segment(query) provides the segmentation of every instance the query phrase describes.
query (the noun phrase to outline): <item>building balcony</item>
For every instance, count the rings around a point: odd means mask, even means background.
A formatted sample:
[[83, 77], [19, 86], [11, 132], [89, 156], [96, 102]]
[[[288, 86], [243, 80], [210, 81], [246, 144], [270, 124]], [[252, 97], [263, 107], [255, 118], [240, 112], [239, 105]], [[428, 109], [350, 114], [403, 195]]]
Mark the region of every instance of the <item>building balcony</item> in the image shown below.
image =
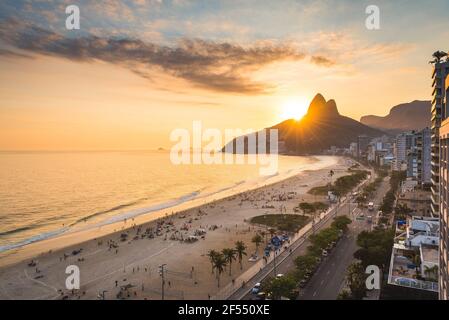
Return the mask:
[[432, 91], [431, 96], [438, 97], [436, 98], [441, 98], [442, 93], [442, 89], [441, 86], [437, 85], [435, 86], [434, 86]]
[[431, 187], [431, 193], [434, 194], [438, 194], [438, 190], [433, 184]]
[[438, 185], [439, 183], [439, 176], [437, 175], [433, 175], [431, 179], [431, 183], [434, 185]]
[[439, 206], [440, 205], [436, 206], [432, 204], [431, 205], [432, 216], [439, 216]]
[[440, 97], [436, 96], [434, 96], [431, 102], [431, 105], [433, 106], [440, 107], [441, 109], [442, 105], [442, 100], [440, 95]]
[[[439, 208], [440, 203], [439, 202], [439, 195], [433, 194], [431, 196], [431, 203], [435, 206]], [[439, 209], [438, 210], [439, 212]]]

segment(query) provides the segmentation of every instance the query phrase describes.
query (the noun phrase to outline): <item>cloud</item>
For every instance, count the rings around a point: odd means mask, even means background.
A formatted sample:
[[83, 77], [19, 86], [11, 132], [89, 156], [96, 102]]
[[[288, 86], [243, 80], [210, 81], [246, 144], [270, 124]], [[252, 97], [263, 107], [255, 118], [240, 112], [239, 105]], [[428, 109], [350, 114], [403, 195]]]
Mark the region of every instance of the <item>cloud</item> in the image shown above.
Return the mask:
[[311, 62], [317, 65], [329, 67], [334, 65], [335, 63], [335, 62], [326, 57], [318, 55], [316, 56], [311, 56], [310, 61], [311, 59]]
[[33, 57], [29, 55], [13, 51], [8, 49], [4, 49], [0, 48], [0, 56], [10, 57], [15, 58], [25, 58], [32, 59]]
[[[254, 82], [250, 77], [251, 73], [273, 62], [288, 60], [302, 60], [307, 56], [291, 45], [284, 45], [266, 41], [246, 46], [224, 42], [222, 43], [197, 39], [181, 39], [176, 46], [164, 46], [131, 38], [109, 38], [91, 35], [73, 38], [29, 24], [16, 20], [0, 21], [0, 39], [6, 44], [28, 52], [65, 58], [76, 61], [89, 62], [98, 60], [122, 66], [146, 78], [151, 79], [152, 70], [159, 69], [171, 75], [188, 81], [194, 85], [214, 91], [231, 92], [246, 94], [257, 94], [270, 92], [273, 88], [271, 84]], [[326, 65], [329, 60], [324, 57], [314, 57], [313, 63]], [[8, 54], [0, 52], [0, 55]]]
[[[353, 64], [356, 62], [364, 62], [368, 61], [369, 63], [380, 62], [397, 59], [400, 56], [413, 49], [413, 45], [399, 42], [368, 42], [364, 39], [359, 38], [349, 32], [319, 32], [310, 34], [308, 37], [303, 37], [302, 45], [307, 48], [311, 53], [318, 53], [310, 59], [313, 63], [330, 66], [333, 64], [332, 61], [336, 60], [341, 64]], [[332, 56], [333, 60], [329, 60], [328, 56]]]

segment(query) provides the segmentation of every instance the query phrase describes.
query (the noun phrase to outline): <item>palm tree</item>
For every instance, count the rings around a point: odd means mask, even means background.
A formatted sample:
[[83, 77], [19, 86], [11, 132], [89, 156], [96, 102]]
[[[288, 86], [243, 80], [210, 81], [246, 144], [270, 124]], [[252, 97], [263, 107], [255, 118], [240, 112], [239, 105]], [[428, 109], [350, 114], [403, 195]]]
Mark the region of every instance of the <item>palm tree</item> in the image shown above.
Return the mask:
[[242, 269], [242, 262], [244, 254], [245, 256], [247, 255], [246, 250], [247, 248], [243, 241], [237, 241], [235, 244], [236, 247], [235, 248], [240, 266], [241, 271]]
[[429, 280], [435, 280], [438, 276], [438, 267], [439, 266], [435, 265], [431, 267], [425, 266], [425, 270], [424, 272], [426, 276]]
[[224, 248], [222, 251], [222, 253], [226, 261], [229, 265], [229, 274], [231, 277], [232, 269], [232, 262], [236, 260], [236, 255], [237, 253], [235, 249], [231, 248]]
[[262, 243], [263, 239], [261, 235], [260, 234], [256, 234], [252, 239], [252, 242], [255, 243], [256, 247], [256, 250], [255, 252], [257, 255], [258, 251], [259, 245]]
[[261, 232], [260, 230], [260, 234], [263, 238], [266, 243], [266, 237], [267, 233], [266, 232], [262, 230]]
[[212, 273], [214, 273], [214, 266], [216, 257], [220, 254], [220, 253], [214, 250], [210, 250], [207, 254], [208, 257], [211, 264], [212, 269]]
[[221, 253], [217, 253], [219, 254], [215, 256], [214, 263], [214, 269], [217, 270], [216, 277], [217, 275], [217, 282], [219, 288], [220, 286], [220, 279], [221, 275], [225, 269], [227, 262], [223, 254]]
[[413, 262], [415, 265], [416, 276], [417, 275], [419, 275], [419, 271], [421, 263], [421, 259], [419, 254], [416, 254], [413, 258]]

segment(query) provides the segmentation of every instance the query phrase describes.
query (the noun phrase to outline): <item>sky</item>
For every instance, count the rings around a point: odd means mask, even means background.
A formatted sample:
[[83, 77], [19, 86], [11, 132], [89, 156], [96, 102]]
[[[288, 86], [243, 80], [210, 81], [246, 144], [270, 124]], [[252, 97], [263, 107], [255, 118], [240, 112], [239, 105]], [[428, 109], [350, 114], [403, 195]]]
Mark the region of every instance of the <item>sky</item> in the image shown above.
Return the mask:
[[[449, 50], [449, 2], [445, 0], [420, 1], [284, 0], [241, 0], [127, 0], [86, 1], [64, 0], [1, 0], [0, 8], [0, 150], [126, 150], [164, 148], [170, 147], [170, 132], [178, 128], [191, 129], [193, 120], [201, 120], [206, 128], [256, 130], [271, 126], [289, 117], [300, 117], [315, 94], [320, 93], [327, 99], [335, 99], [340, 113], [358, 120], [365, 114], [386, 115], [394, 105], [415, 100], [430, 100], [430, 59], [435, 50]], [[365, 27], [366, 9], [371, 4], [380, 8], [380, 30], [369, 30]], [[67, 5], [77, 5], [80, 10], [80, 30], [66, 30]]]

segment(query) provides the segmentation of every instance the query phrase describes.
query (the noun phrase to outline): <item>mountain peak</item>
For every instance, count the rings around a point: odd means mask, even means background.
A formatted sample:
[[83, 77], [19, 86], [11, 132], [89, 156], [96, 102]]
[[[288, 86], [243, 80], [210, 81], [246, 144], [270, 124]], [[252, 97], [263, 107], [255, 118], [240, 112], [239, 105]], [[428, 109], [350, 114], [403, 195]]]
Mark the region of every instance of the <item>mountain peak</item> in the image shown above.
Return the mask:
[[326, 111], [325, 109], [326, 114], [333, 115], [339, 115], [338, 109], [336, 104], [335, 100], [331, 99], [326, 104]]
[[391, 133], [398, 133], [403, 131], [420, 130], [426, 127], [430, 126], [430, 118], [429, 116], [431, 108], [431, 102], [429, 101], [415, 100], [409, 103], [402, 103], [391, 108], [387, 116], [381, 116], [369, 115], [361, 117], [360, 121], [364, 124], [380, 130], [385, 130]]
[[339, 115], [339, 114], [335, 100], [332, 99], [326, 102], [325, 98], [319, 92], [314, 98], [310, 104], [307, 114], [309, 116], [315, 117], [316, 116], [320, 117], [329, 116], [334, 116]]
[[[292, 119], [281, 122], [269, 128], [278, 130], [278, 141], [283, 141], [282, 153], [304, 155], [319, 154], [333, 146], [340, 147], [347, 147], [350, 143], [355, 141], [356, 137], [360, 135], [365, 135], [369, 137], [378, 137], [384, 135], [384, 132], [370, 127], [348, 117], [342, 116], [339, 114], [336, 103], [333, 99], [326, 101], [322, 94], [317, 94], [310, 104], [307, 115], [298, 122]], [[235, 139], [227, 144], [231, 146], [238, 145]], [[246, 141], [245, 148], [245, 152], [248, 153], [249, 148]]]

